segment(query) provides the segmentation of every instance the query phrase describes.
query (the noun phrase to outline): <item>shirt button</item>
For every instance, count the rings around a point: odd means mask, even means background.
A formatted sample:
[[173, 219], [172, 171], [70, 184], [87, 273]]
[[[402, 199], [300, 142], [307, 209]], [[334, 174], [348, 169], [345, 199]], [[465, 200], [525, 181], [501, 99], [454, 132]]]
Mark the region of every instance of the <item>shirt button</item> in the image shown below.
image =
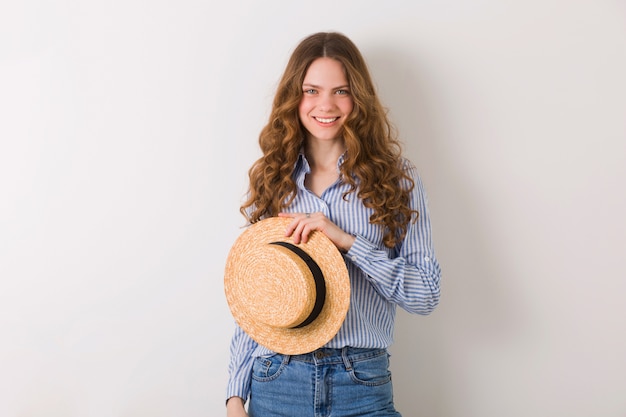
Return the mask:
[[355, 256], [354, 254], [351, 258], [353, 262], [356, 262], [357, 258], [356, 254]]
[[430, 257], [426, 256], [425, 258], [424, 256], [424, 261], [426, 262], [430, 262]]

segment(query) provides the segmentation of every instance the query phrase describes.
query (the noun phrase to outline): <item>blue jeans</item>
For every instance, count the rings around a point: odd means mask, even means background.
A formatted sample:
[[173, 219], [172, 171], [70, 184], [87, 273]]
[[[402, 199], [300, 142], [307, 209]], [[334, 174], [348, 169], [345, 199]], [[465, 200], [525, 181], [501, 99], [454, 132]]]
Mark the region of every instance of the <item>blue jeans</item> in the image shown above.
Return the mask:
[[386, 349], [358, 349], [349, 347], [341, 349], [319, 349], [311, 353], [291, 356], [278, 354], [268, 357], [255, 358], [252, 374], [251, 396], [248, 410], [250, 417], [370, 417], [402, 416], [394, 409], [391, 376], [389, 369], [389, 356]]

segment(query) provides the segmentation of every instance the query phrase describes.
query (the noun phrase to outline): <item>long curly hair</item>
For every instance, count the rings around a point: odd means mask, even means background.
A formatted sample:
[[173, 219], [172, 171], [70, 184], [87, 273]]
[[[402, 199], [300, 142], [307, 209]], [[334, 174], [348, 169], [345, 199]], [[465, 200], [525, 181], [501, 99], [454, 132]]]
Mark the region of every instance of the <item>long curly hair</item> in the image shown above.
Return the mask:
[[263, 156], [256, 161], [249, 170], [249, 186], [248, 197], [241, 207], [242, 214], [252, 223], [266, 217], [275, 216], [292, 202], [296, 195], [297, 187], [292, 176], [306, 133], [298, 115], [298, 107], [303, 95], [302, 86], [305, 75], [311, 63], [318, 58], [329, 57], [343, 64], [353, 101], [353, 109], [344, 124], [342, 133], [346, 149], [345, 158], [340, 170], [343, 179], [349, 186], [349, 190], [342, 198], [354, 192], [365, 206], [373, 210], [369, 223], [385, 226], [384, 243], [387, 247], [393, 247], [404, 238], [409, 223], [417, 218], [418, 212], [409, 206], [410, 194], [415, 185], [413, 179], [404, 171], [401, 145], [397, 138], [396, 131], [378, 97], [365, 61], [355, 44], [343, 34], [335, 32], [321, 32], [309, 36], [302, 40], [292, 53], [276, 91], [269, 120], [260, 133], [259, 143]]

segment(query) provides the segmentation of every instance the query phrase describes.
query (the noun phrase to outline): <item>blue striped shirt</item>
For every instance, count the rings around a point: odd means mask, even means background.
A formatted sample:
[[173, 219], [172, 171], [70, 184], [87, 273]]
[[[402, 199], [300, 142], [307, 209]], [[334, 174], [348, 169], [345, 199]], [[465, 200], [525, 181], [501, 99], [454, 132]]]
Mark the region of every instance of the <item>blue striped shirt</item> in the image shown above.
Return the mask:
[[[341, 348], [347, 346], [359, 348], [387, 348], [392, 344], [396, 305], [411, 313], [426, 315], [433, 311], [439, 302], [440, 288], [440, 267], [435, 257], [426, 194], [421, 180], [414, 165], [408, 160], [403, 160], [404, 169], [415, 183], [410, 202], [411, 207], [419, 212], [418, 221], [409, 224], [406, 237], [393, 248], [386, 248], [383, 243], [384, 227], [368, 223], [373, 210], [365, 207], [353, 192], [345, 201], [343, 197], [349, 186], [339, 179], [319, 196], [306, 189], [304, 183], [306, 174], [310, 172], [310, 166], [302, 153], [293, 173], [298, 189], [296, 198], [285, 212], [321, 212], [342, 229], [356, 237], [354, 244], [344, 256], [350, 277], [351, 289], [350, 307], [344, 322], [337, 335], [324, 346], [331, 348]], [[251, 368], [255, 357], [274, 353], [254, 341], [236, 324], [230, 348], [229, 378], [226, 399], [236, 395], [246, 400], [250, 392]], [[343, 160], [343, 155], [338, 162], [338, 170]]]

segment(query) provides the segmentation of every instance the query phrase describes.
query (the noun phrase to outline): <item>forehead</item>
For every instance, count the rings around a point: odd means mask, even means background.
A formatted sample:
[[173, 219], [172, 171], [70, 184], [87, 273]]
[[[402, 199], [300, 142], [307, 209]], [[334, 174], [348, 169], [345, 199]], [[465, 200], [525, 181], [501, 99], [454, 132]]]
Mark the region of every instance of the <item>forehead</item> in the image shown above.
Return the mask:
[[306, 84], [312, 84], [322, 86], [340, 86], [347, 85], [347, 79], [344, 67], [342, 63], [332, 58], [322, 57], [314, 60], [308, 68], [303, 81]]

